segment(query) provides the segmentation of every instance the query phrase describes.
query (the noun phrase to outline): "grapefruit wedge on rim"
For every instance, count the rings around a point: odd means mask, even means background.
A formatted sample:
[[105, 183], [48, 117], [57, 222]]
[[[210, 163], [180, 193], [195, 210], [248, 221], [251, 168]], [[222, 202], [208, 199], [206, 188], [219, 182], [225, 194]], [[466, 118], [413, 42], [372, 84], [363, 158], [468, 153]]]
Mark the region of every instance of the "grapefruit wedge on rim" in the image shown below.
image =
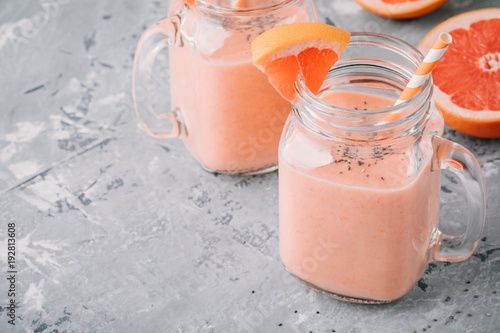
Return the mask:
[[306, 86], [315, 94], [318, 92], [329, 70], [335, 63], [349, 42], [350, 33], [339, 28], [327, 24], [315, 22], [295, 23], [273, 27], [255, 38], [251, 44], [253, 64], [268, 76], [270, 82], [279, 93], [287, 100], [293, 103], [296, 97], [294, 86], [298, 72], [302, 73]]
[[482, 138], [500, 138], [500, 8], [488, 8], [468, 12], [452, 17], [435, 27], [423, 39], [417, 48], [425, 55], [439, 34], [444, 31], [448, 31], [453, 37], [453, 42], [432, 72], [434, 84], [434, 97], [436, 105], [441, 111], [448, 126], [464, 134]]
[[367, 10], [377, 15], [394, 19], [407, 19], [419, 17], [427, 14], [435, 10], [445, 3], [448, 0], [356, 0], [357, 3]]

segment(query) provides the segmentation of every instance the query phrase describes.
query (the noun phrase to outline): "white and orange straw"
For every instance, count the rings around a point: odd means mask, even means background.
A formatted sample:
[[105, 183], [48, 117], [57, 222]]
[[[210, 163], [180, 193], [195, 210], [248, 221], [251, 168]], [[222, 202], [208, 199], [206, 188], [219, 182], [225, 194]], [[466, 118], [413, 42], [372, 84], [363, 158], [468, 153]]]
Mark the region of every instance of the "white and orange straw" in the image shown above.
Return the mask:
[[432, 71], [438, 61], [443, 55], [452, 41], [452, 36], [448, 33], [441, 33], [436, 41], [425, 57], [412, 78], [410, 80], [398, 99], [395, 104], [396, 105], [400, 104], [410, 99], [416, 94]]

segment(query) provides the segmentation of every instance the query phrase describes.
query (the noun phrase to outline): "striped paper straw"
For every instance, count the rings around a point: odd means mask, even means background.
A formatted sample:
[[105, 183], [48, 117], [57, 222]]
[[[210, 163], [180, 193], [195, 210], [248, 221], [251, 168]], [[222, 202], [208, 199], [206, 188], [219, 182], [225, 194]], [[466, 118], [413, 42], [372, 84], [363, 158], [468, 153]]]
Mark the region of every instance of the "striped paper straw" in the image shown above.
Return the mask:
[[443, 55], [452, 41], [452, 36], [448, 33], [441, 33], [436, 41], [425, 57], [424, 59], [396, 102], [395, 105], [401, 104], [415, 95], [423, 84], [428, 76], [430, 75], [432, 70], [438, 61]]

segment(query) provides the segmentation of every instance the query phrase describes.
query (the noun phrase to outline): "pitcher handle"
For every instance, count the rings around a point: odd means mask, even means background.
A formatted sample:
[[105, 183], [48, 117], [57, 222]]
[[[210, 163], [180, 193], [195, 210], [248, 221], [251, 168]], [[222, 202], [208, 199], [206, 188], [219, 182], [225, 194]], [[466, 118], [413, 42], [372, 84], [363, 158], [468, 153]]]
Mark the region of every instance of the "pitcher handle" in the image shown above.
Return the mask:
[[435, 135], [432, 139], [434, 151], [434, 161], [439, 169], [446, 170], [451, 172], [460, 179], [462, 184], [465, 188], [465, 193], [467, 201], [468, 215], [466, 228], [465, 232], [461, 235], [456, 236], [442, 233], [436, 228], [431, 247], [431, 259], [435, 261], [442, 261], [453, 262], [462, 261], [470, 257], [476, 249], [483, 232], [485, 221], [486, 202], [484, 184], [479, 164], [473, 154], [463, 146]]
[[178, 137], [181, 133], [182, 124], [180, 110], [173, 110], [163, 113], [156, 113], [151, 102], [150, 85], [153, 66], [158, 53], [170, 45], [180, 45], [182, 41], [179, 30], [181, 19], [180, 15], [173, 15], [148, 28], [142, 35], [138, 43], [134, 59], [132, 83], [132, 92], [134, 105], [136, 113], [140, 121], [140, 126], [145, 132], [154, 137], [161, 138], [169, 138]]

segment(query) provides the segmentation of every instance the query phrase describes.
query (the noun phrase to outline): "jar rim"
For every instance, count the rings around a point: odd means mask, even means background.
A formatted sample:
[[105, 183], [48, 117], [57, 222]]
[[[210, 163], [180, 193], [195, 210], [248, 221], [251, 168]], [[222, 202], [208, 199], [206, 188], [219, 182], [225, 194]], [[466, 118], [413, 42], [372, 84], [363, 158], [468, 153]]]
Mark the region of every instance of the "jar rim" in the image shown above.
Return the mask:
[[[417, 112], [409, 112], [410, 109], [416, 105], [424, 105], [429, 99], [432, 93], [433, 84], [431, 74], [426, 78], [423, 84], [416, 94], [410, 99], [400, 104], [378, 109], [360, 111], [337, 106], [325, 101], [312, 92], [306, 85], [304, 78], [299, 71], [295, 84], [295, 90], [297, 94], [297, 98], [312, 108], [323, 118], [328, 119], [330, 125], [345, 129], [354, 130], [371, 130], [376, 131], [394, 127], [406, 122], [421, 118]], [[395, 53], [403, 59], [408, 60], [416, 68], [406, 69], [406, 75], [403, 75], [403, 71], [397, 72], [406, 79], [410, 80], [413, 74], [422, 60], [423, 56], [420, 51], [410, 44], [396, 37], [380, 33], [360, 32], [353, 32], [348, 47], [365, 46], [376, 46]], [[324, 82], [326, 82], [338, 72], [348, 66], [356, 66], [361, 58], [353, 58], [349, 64], [350, 59], [340, 56], [339, 61], [330, 69]], [[364, 127], [359, 125], [361, 116], [362, 118], [370, 117], [374, 118], [389, 114], [393, 117], [384, 117], [392, 120], [382, 124]], [[331, 123], [334, 119], [340, 120], [344, 125]], [[347, 123], [352, 123], [352, 126], [345, 125]], [[425, 112], [421, 112], [422, 118]], [[394, 115], [401, 115], [395, 118]], [[293, 111], [296, 112], [295, 106]]]
[[204, 10], [222, 15], [254, 15], [263, 12], [267, 12], [271, 10], [279, 8], [290, 3], [296, 2], [298, 0], [276, 0], [274, 3], [252, 7], [238, 7], [235, 3], [235, 1], [227, 0], [226, 2], [230, 5], [226, 5], [223, 3], [216, 4], [215, 1], [209, 0], [196, 0], [196, 6]]

